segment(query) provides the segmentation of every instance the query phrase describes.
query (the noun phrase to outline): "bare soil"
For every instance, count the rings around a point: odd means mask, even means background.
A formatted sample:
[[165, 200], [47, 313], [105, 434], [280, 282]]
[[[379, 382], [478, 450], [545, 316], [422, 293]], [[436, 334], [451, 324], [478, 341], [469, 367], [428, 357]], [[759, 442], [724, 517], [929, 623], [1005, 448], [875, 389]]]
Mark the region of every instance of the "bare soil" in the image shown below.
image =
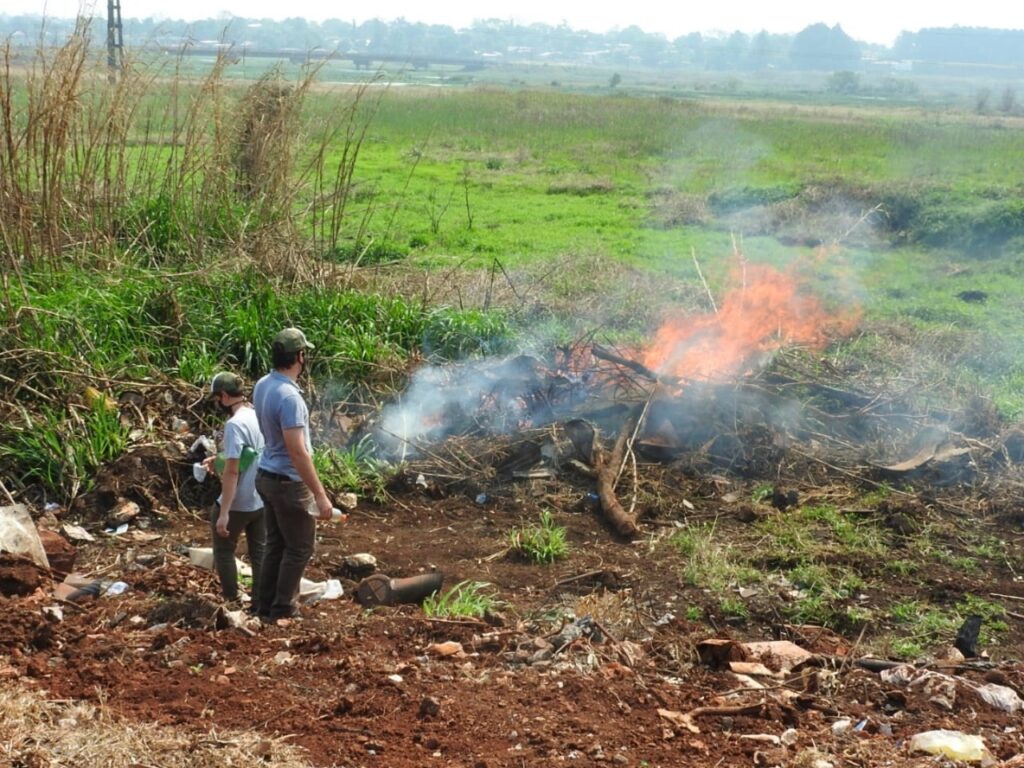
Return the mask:
[[[202, 508], [212, 492], [190, 479], [188, 461], [171, 446], [136, 450], [105, 471], [96, 489], [72, 509], [41, 516], [42, 529], [74, 521], [95, 532], [96, 543], [79, 543], [75, 571], [129, 584], [123, 595], [55, 602], [50, 576], [6, 558], [0, 567], [6, 595], [0, 599], [0, 679], [56, 698], [99, 702], [127, 721], [166, 724], [202, 733], [218, 729], [251, 729], [302, 747], [314, 766], [537, 766], [558, 764], [648, 766], [857, 765], [933, 765], [935, 758], [908, 753], [907, 740], [918, 732], [942, 727], [982, 735], [994, 758], [1006, 761], [1023, 750], [1019, 713], [1007, 714], [980, 700], [969, 685], [943, 697], [930, 686], [899, 686], [856, 664], [880, 626], [845, 634], [794, 625], [783, 619], [785, 595], [762, 593], [747, 599], [751, 615], [743, 621], [720, 615], [718, 596], [690, 586], [683, 577], [684, 559], [662, 541], [681, 525], [713, 519], [723, 540], [750, 541], [751, 521], [778, 511], [751, 501], [752, 483], [720, 476], [697, 479], [681, 465], [645, 465], [639, 473], [648, 492], [641, 537], [618, 539], [586, 497], [591, 481], [582, 476], [492, 482], [472, 494], [409, 478], [384, 505], [363, 501], [346, 526], [320, 524], [318, 550], [307, 576], [343, 580], [345, 596], [304, 607], [300, 621], [217, 629], [216, 577], [190, 563], [186, 547], [210, 542]], [[440, 570], [448, 587], [466, 579], [492, 584], [504, 607], [486, 620], [429, 619], [417, 605], [365, 609], [353, 600], [356, 582], [345, 556], [373, 553], [380, 572], [396, 578]], [[887, 605], [915, 594], [952, 605], [965, 593], [1024, 596], [1024, 589], [1008, 562], [969, 573], [933, 564], [866, 596], [871, 605]], [[1013, 512], [963, 493], [946, 492], [941, 506], [916, 499], [888, 512], [948, 526], [947, 544], [956, 555], [957, 531], [985, 529], [1017, 542], [1021, 529]], [[784, 674], [741, 679], [723, 664], [698, 657], [697, 644], [710, 638], [756, 641], [790, 639], [814, 654], [813, 661]], [[540, 509], [552, 509], [569, 532], [570, 556], [551, 565], [535, 565], [507, 552], [509, 529], [536, 519]], [[992, 681], [1023, 691], [1019, 621], [981, 663], [965, 661], [936, 668], [976, 687]], [[134, 498], [143, 510], [126, 535], [103, 535], [100, 529], [117, 498]], [[803, 502], [839, 498], [849, 488], [793, 487]], [[698, 713], [688, 728], [679, 715], [708, 706], [742, 709], [742, 713]], [[594, 630], [563, 644], [566, 629], [575, 624]], [[690, 605], [704, 610], [701, 622], [685, 619]], [[43, 613], [53, 604], [62, 608], [62, 621]]]

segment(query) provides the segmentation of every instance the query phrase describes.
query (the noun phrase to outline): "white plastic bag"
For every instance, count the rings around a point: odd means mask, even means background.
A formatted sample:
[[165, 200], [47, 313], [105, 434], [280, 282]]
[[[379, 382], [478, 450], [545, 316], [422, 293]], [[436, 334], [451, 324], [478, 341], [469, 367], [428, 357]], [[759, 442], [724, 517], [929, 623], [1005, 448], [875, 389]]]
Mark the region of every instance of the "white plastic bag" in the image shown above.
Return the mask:
[[979, 762], [990, 756], [986, 747], [981, 737], [974, 735], [968, 735], [958, 731], [940, 729], [919, 733], [912, 737], [909, 747], [911, 751], [921, 751], [936, 755], [940, 755], [955, 760], [970, 762]]
[[1010, 714], [1014, 714], [1024, 707], [1024, 702], [1012, 688], [990, 683], [979, 687], [976, 690], [980, 697], [988, 704]]

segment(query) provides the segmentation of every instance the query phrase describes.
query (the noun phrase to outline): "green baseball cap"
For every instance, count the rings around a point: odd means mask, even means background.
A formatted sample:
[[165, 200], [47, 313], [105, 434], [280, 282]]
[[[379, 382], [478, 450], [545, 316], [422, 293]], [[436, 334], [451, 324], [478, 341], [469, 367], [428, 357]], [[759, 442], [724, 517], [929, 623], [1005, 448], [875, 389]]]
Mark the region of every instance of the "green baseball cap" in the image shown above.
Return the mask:
[[210, 388], [210, 395], [215, 396], [223, 392], [231, 396], [242, 396], [244, 383], [241, 377], [231, 372], [221, 372], [212, 377]]
[[287, 353], [295, 353], [307, 349], [313, 349], [314, 345], [309, 342], [302, 331], [298, 328], [290, 327], [279, 332], [273, 339], [273, 347], [275, 350], [279, 349]]

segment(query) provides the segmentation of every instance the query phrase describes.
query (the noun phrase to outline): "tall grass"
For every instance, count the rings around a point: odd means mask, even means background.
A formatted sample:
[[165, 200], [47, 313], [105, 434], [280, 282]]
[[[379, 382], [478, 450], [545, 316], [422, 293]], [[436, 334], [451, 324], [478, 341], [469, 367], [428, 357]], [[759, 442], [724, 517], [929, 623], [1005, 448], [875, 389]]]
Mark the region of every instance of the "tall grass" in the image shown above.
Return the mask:
[[[508, 349], [512, 331], [501, 315], [426, 306], [396, 297], [328, 289], [316, 284], [271, 286], [256, 272], [194, 272], [183, 279], [180, 273], [125, 267], [107, 276], [87, 268], [72, 267], [58, 272], [43, 270], [27, 275], [19, 290], [12, 292], [8, 321], [0, 325], [0, 449], [0, 471], [22, 485], [39, 484], [55, 497], [69, 498], [88, 487], [92, 473], [101, 464], [117, 457], [127, 444], [116, 414], [65, 405], [81, 400], [84, 390], [98, 381], [112, 390], [136, 381], [177, 379], [202, 387], [215, 370], [229, 367], [253, 379], [270, 370], [270, 338], [282, 327], [299, 324], [316, 346], [311, 372], [315, 380], [350, 390], [373, 378], [378, 386], [401, 382], [410, 354], [448, 359]], [[383, 494], [382, 473], [363, 471], [337, 484], [342, 488], [362, 482], [374, 493]]]
[[50, 406], [39, 408], [34, 416], [22, 407], [18, 418], [4, 425], [0, 451], [0, 462], [12, 468], [19, 484], [38, 483], [55, 498], [72, 499], [80, 492], [91, 488], [96, 470], [121, 455], [128, 443], [128, 428], [121, 422], [117, 410], [100, 401], [83, 410], [69, 408], [65, 410]]
[[190, 79], [180, 59], [169, 62], [131, 57], [113, 84], [105, 75], [102, 46], [93, 45], [89, 23], [84, 20], [59, 50], [40, 49], [26, 64], [16, 60], [9, 41], [0, 47], [0, 236], [5, 271], [93, 262], [98, 255], [121, 262], [126, 253], [151, 264], [191, 264], [229, 251], [255, 261], [275, 274], [306, 273], [316, 268], [307, 260], [314, 248], [335, 247], [343, 234], [352, 179], [366, 125], [375, 108], [366, 83], [309, 105], [317, 74], [316, 67], [303, 69], [293, 83], [274, 70], [250, 85], [226, 78], [227, 54], [221, 55], [200, 80]]

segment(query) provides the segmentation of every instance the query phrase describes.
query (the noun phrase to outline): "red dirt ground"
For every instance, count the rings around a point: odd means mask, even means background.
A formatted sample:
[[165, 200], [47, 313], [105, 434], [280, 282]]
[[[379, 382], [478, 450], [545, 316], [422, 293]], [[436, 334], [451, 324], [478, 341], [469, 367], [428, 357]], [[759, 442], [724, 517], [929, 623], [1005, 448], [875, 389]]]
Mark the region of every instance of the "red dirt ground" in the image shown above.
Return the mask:
[[[55, 604], [47, 578], [27, 594], [0, 597], [0, 676], [58, 698], [100, 700], [127, 719], [175, 725], [204, 732], [212, 728], [256, 729], [303, 746], [314, 766], [463, 766], [467, 768], [564, 765], [676, 766], [838, 766], [935, 765], [936, 758], [908, 753], [906, 739], [923, 730], [949, 728], [982, 735], [996, 760], [1007, 760], [1023, 750], [1020, 714], [1003, 714], [964, 689], [949, 703], [929, 688], [901, 688], [848, 661], [860, 655], [857, 636], [793, 629], [780, 617], [777, 595], [750, 597], [751, 619], [738, 623], [717, 614], [717, 597], [688, 586], [682, 575], [683, 559], [658, 543], [682, 521], [715, 520], [721, 536], [743, 535], [753, 514], [774, 514], [770, 508], [751, 510], [750, 489], [736, 482], [740, 504], [670, 468], [658, 470], [659, 501], [648, 510], [641, 536], [631, 542], [617, 539], [595, 511], [577, 503], [587, 489], [585, 480], [525, 480], [494, 487], [485, 506], [459, 494], [433, 499], [413, 487], [380, 506], [363, 502], [345, 526], [320, 523], [318, 551], [307, 576], [343, 578], [346, 595], [303, 608], [302, 619], [287, 626], [257, 626], [252, 634], [212, 626], [216, 592], [214, 575], [191, 565], [182, 545], [207, 545], [210, 537], [197, 503], [209, 495], [188, 478], [188, 466], [149, 449], [108, 469], [97, 492], [56, 520], [41, 519], [40, 528], [78, 521], [97, 535], [97, 542], [79, 546], [76, 570], [130, 585], [124, 594], [64, 605], [62, 622], [45, 619], [41, 608]], [[506, 606], [489, 621], [428, 619], [416, 605], [362, 609], [342, 558], [361, 551], [375, 555], [380, 573], [407, 577], [435, 568], [443, 573], [446, 587], [466, 579], [491, 583]], [[696, 643], [711, 637], [756, 641], [790, 638], [821, 655], [818, 661], [782, 678], [762, 678], [763, 691], [697, 659]], [[534, 521], [541, 508], [554, 509], [558, 523], [568, 528], [571, 554], [553, 565], [536, 565], [504, 555], [510, 528]], [[977, 573], [961, 574], [952, 567], [914, 574], [935, 595], [974, 592], [1024, 596], [1024, 588], [1007, 565]], [[945, 669], [980, 684], [993, 680], [1024, 692], [1020, 652], [1024, 638], [1016, 625], [990, 652], [995, 669]], [[118, 495], [138, 499], [148, 530], [119, 537], [99, 534], [102, 518]], [[586, 614], [595, 618], [605, 636], [577, 639], [549, 658], [528, 663], [572, 617]], [[749, 714], [697, 716], [695, 733], [658, 710], [685, 713], [697, 707], [762, 704]], [[1009, 523], [994, 512], [970, 523], [1010, 537]], [[895, 582], [889, 594], [872, 591], [870, 602], [884, 606], [913, 590]], [[697, 624], [682, 618], [691, 604], [704, 607], [706, 620]], [[13, 570], [32, 579], [21, 565], [0, 562], [0, 582]], [[463, 652], [442, 657], [434, 645], [459, 642]], [[785, 746], [744, 736], [779, 736], [791, 728]]]

